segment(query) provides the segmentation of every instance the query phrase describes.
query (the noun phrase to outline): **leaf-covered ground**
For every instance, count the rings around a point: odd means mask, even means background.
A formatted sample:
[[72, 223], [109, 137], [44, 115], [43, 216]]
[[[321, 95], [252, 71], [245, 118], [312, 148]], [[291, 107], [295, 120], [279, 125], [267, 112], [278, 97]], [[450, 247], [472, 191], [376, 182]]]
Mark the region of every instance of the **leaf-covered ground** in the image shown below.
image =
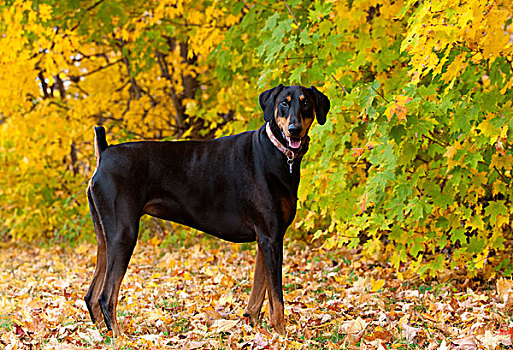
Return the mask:
[[250, 327], [242, 316], [250, 291], [255, 252], [254, 245], [234, 245], [211, 240], [198, 239], [184, 247], [169, 247], [148, 243], [138, 245], [121, 288], [118, 316], [126, 334], [114, 340], [91, 324], [83, 299], [94, 270], [96, 247], [86, 243], [75, 248], [35, 249], [9, 247], [0, 249], [0, 349], [99, 349], [108, 348], [131, 349], [295, 349], [499, 349], [511, 347], [510, 324], [513, 318], [506, 308], [509, 304], [510, 281], [504, 280], [492, 285], [477, 285], [468, 280], [458, 280], [449, 272], [442, 272], [440, 280], [427, 283], [417, 279], [400, 280], [392, 269], [379, 256], [374, 260], [365, 259], [351, 251], [335, 254], [296, 243], [287, 245], [285, 254], [284, 282], [288, 336], [279, 336], [267, 326], [267, 301], [264, 305], [265, 316], [258, 327]]

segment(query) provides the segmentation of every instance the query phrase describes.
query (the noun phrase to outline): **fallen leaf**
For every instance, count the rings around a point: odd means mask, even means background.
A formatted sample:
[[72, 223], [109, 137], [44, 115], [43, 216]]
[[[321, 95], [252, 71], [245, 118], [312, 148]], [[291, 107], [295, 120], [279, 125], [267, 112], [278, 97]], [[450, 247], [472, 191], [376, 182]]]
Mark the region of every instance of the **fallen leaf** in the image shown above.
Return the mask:
[[241, 320], [231, 320], [221, 319], [215, 321], [212, 327], [214, 328], [217, 333], [220, 333], [227, 332], [237, 325], [240, 321]]
[[385, 280], [383, 279], [377, 280], [371, 279], [371, 288], [372, 292], [377, 292], [382, 289], [385, 283]]
[[408, 342], [408, 343], [412, 343], [417, 334], [421, 329], [420, 328], [412, 327], [405, 323], [403, 323], [402, 326], [402, 334], [404, 337]]
[[476, 344], [474, 336], [468, 336], [470, 337], [460, 338], [462, 339], [452, 340], [453, 344], [457, 346], [452, 349], [461, 350], [473, 350], [477, 349], [477, 344]]
[[442, 340], [442, 341], [437, 349], [438, 350], [447, 350], [450, 348], [447, 345], [446, 341], [444, 340], [446, 339]]
[[204, 347], [208, 342], [206, 341], [192, 341], [188, 343], [187, 342], [186, 349], [191, 350]]
[[262, 348], [264, 348], [268, 346], [268, 342], [262, 337], [261, 333], [257, 333], [255, 336], [254, 341], [253, 339], [253, 344]]
[[366, 328], [368, 324], [368, 323], [363, 320], [363, 319], [359, 317], [356, 319], [342, 322], [342, 323], [339, 329], [341, 333], [346, 334], [355, 334], [360, 332]]
[[511, 343], [512, 345], [511, 336], [508, 334], [501, 334], [501, 332], [493, 332], [490, 330], [486, 330], [483, 336], [477, 336], [477, 339], [481, 341], [481, 342], [486, 348], [490, 349], [494, 349], [502, 345], [506, 346], [510, 346]]
[[325, 314], [321, 315], [321, 321], [320, 319], [321, 324], [323, 324], [331, 320], [332, 318], [333, 317], [329, 314]]
[[[458, 281], [439, 288], [436, 295], [432, 290], [421, 291], [406, 279], [402, 281], [397, 279], [396, 271], [380, 257], [362, 259], [357, 251], [341, 250], [339, 255], [300, 244], [285, 247], [284, 289], [287, 337], [281, 337], [269, 328], [269, 305], [266, 297], [258, 327], [250, 326], [245, 318], [239, 317], [247, 306], [255, 261], [255, 249], [234, 249], [232, 245], [213, 244], [206, 249], [198, 237], [195, 248], [177, 248], [168, 251], [143, 242], [137, 245], [120, 292], [118, 308], [118, 320], [125, 333], [116, 338], [116, 347], [146, 350], [181, 349], [306, 349], [315, 348], [384, 350], [391, 344], [415, 344], [419, 350], [455, 350], [494, 349], [511, 346], [511, 334], [508, 316], [497, 318], [496, 313], [503, 307], [504, 297], [510, 294], [509, 280], [498, 283], [497, 290], [483, 292], [471, 282], [464, 286]], [[112, 348], [111, 332], [106, 333], [104, 324], [93, 326], [83, 299], [94, 272], [95, 248], [86, 244], [79, 252], [36, 248], [26, 249], [12, 248], [0, 251], [0, 304], [7, 306], [0, 312], [0, 348], [21, 349], [30, 347], [36, 349]], [[153, 280], [156, 286], [151, 288], [147, 282]], [[157, 259], [162, 259], [167, 264], [160, 264]]]
[[513, 280], [510, 279], [500, 278], [497, 281], [497, 291], [498, 295], [501, 299], [504, 304], [504, 309], [508, 309], [512, 307], [513, 305]]

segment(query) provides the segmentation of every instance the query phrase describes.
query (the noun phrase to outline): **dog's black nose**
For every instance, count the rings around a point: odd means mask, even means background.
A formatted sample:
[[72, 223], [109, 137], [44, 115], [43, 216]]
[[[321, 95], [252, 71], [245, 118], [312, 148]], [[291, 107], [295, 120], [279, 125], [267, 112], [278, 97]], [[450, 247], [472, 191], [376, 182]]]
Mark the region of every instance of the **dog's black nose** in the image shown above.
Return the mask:
[[301, 134], [302, 130], [302, 125], [300, 124], [289, 124], [288, 129], [288, 130], [292, 137], [293, 136], [298, 136]]

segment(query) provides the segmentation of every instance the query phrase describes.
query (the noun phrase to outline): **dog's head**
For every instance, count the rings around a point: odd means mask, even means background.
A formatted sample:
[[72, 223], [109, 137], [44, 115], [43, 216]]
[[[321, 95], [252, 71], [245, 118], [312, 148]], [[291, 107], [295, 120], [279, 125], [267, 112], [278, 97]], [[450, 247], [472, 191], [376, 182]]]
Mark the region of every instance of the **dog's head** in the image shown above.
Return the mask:
[[274, 88], [263, 92], [259, 98], [260, 105], [264, 112], [264, 117], [265, 121], [276, 125], [281, 132], [281, 135], [276, 135], [282, 138], [282, 143], [292, 150], [298, 150], [306, 137], [314, 118], [322, 125], [326, 123], [326, 116], [330, 108], [330, 102], [328, 98], [314, 87], [308, 88], [300, 86], [285, 86], [281, 85]]

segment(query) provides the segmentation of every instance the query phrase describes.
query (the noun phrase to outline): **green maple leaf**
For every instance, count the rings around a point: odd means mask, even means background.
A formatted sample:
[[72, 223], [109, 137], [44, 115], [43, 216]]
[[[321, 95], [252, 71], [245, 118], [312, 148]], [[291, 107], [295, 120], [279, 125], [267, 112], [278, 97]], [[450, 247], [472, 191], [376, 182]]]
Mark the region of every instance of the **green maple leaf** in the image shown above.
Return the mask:
[[471, 253], [478, 253], [482, 252], [486, 244], [485, 238], [474, 236], [470, 237], [468, 246], [467, 247], [467, 251]]
[[445, 266], [445, 256], [446, 255], [440, 254], [436, 256], [435, 260], [434, 260], [429, 263], [429, 266], [432, 270], [433, 275], [437, 274], [435, 273], [442, 270]]
[[489, 206], [485, 208], [485, 212], [486, 216], [490, 216], [490, 221], [491, 223], [495, 223], [498, 215], [501, 215], [508, 216], [508, 211], [505, 205], [504, 206], [505, 200], [501, 200], [499, 201], [490, 202]]
[[464, 228], [460, 227], [452, 231], [450, 235], [450, 239], [452, 244], [454, 244], [458, 241], [461, 243], [466, 243], [467, 236], [465, 235], [466, 231]]

